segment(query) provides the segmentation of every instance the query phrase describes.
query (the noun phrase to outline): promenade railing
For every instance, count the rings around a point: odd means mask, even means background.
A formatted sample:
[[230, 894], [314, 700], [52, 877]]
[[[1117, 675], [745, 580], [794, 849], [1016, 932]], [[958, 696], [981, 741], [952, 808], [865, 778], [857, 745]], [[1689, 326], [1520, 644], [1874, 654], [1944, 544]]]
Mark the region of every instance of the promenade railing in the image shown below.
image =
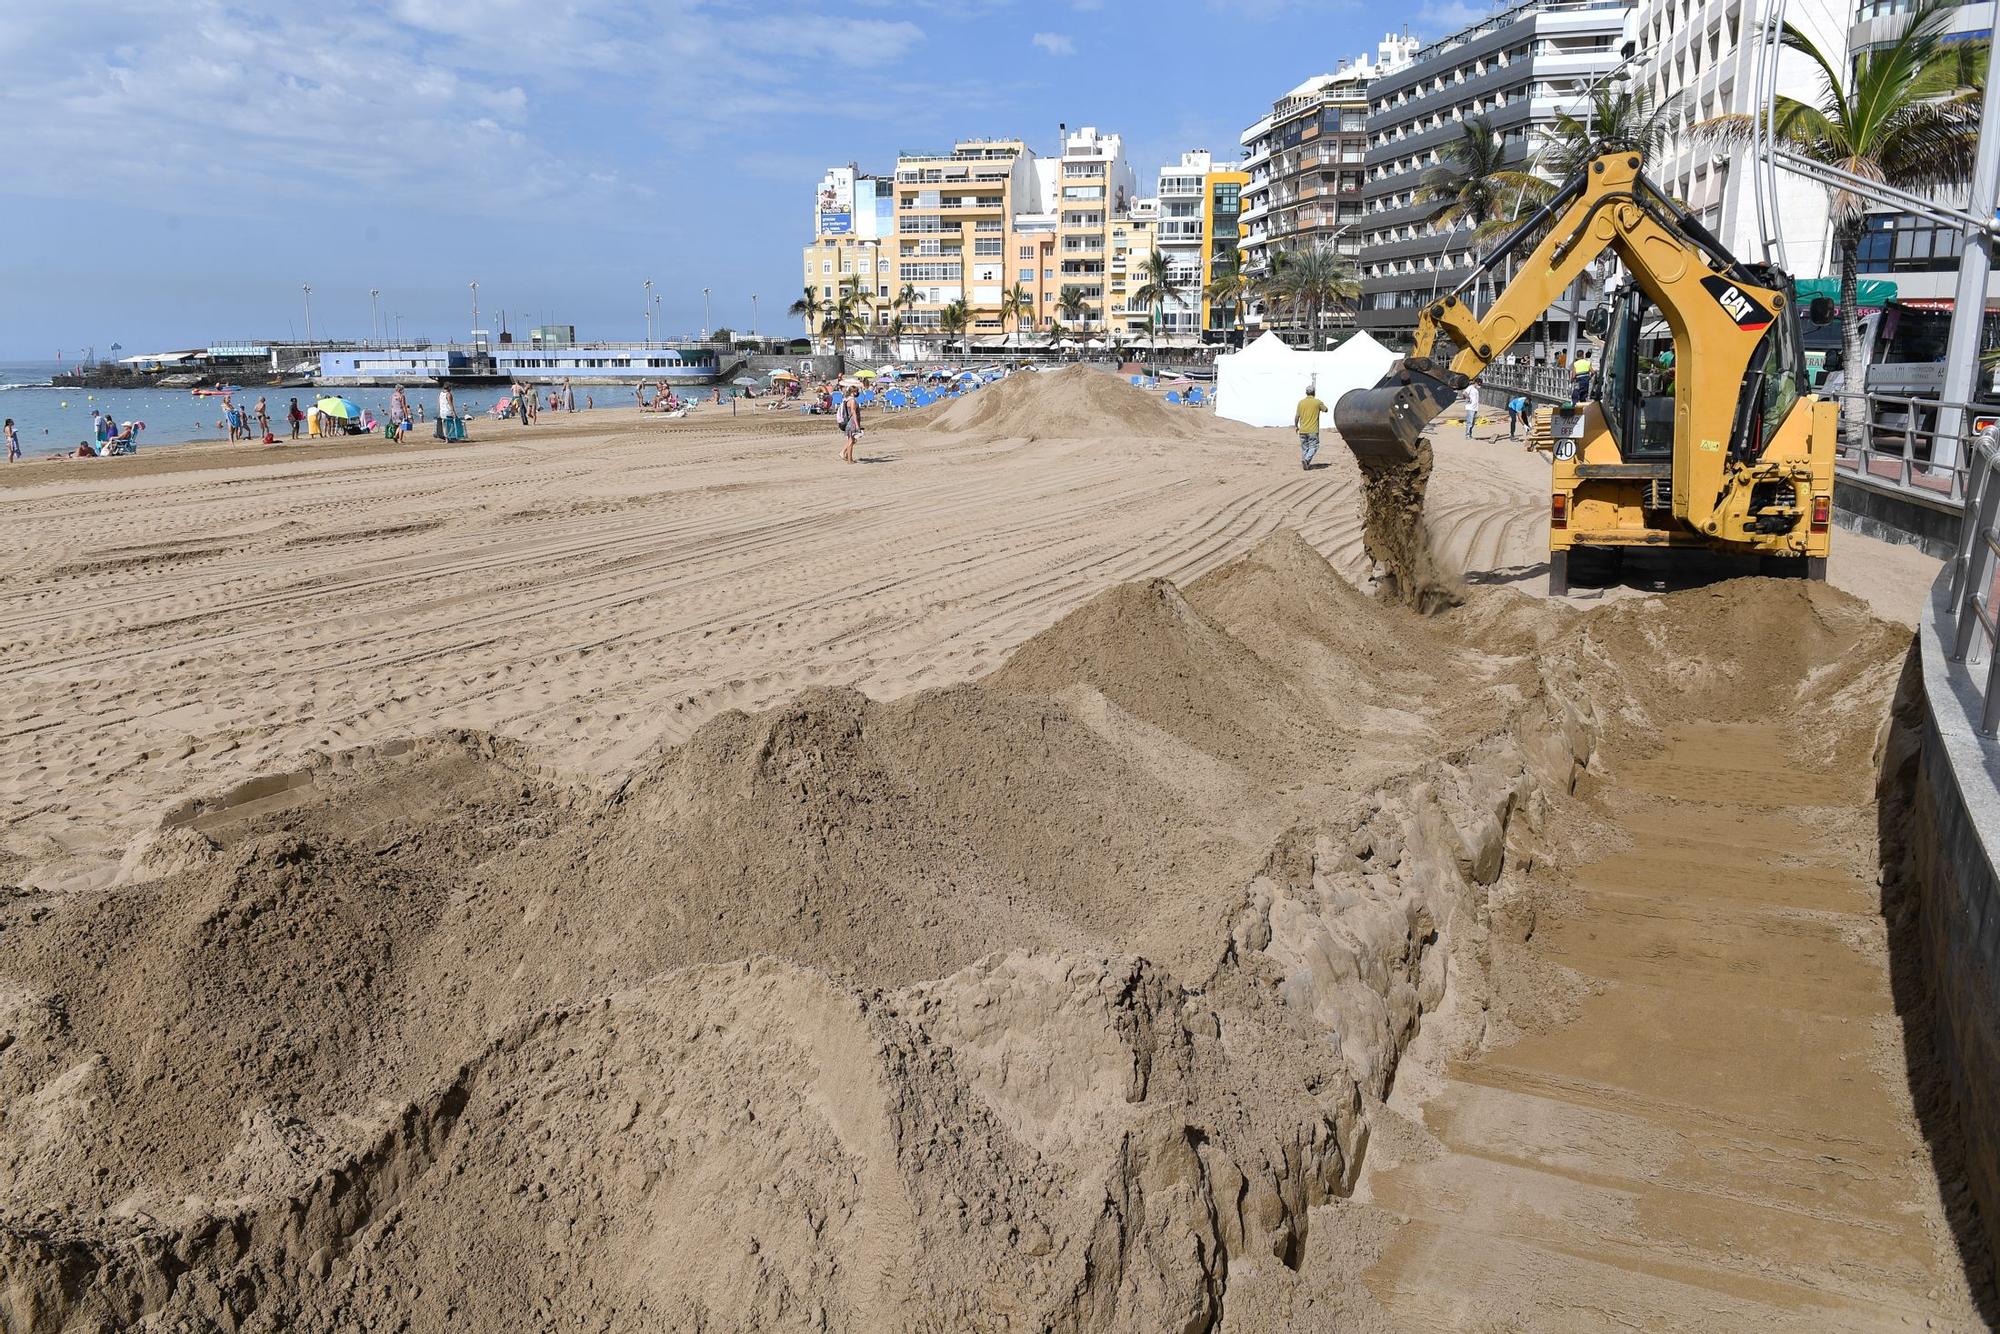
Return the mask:
[[[1977, 429], [1993, 419], [1993, 408], [1924, 398], [1872, 393], [1840, 395], [1844, 418], [1850, 415], [1855, 419], [1851, 426], [1844, 421], [1835, 465], [1841, 473], [1879, 489], [1899, 491], [1930, 504], [1960, 510], [1967, 504]], [[1973, 427], [1973, 433], [1939, 434], [1940, 408], [1953, 406], [1963, 409], [1956, 416]]]
[[2000, 426], [1988, 426], [1970, 444], [1964, 472], [1968, 489], [1959, 545], [1952, 564], [1947, 623], [1939, 625], [1940, 635], [1949, 637], [1946, 659], [1952, 673], [1961, 673], [1978, 693], [1981, 704], [1978, 732], [1992, 739], [2000, 729], [2000, 623], [2000, 533], [1995, 526], [2000, 517]]
[[1488, 366], [1478, 379], [1487, 392], [1496, 391], [1508, 396], [1518, 394], [1534, 400], [1556, 403], [1568, 402], [1572, 396], [1575, 376], [1567, 368], [1544, 364], [1501, 363]]

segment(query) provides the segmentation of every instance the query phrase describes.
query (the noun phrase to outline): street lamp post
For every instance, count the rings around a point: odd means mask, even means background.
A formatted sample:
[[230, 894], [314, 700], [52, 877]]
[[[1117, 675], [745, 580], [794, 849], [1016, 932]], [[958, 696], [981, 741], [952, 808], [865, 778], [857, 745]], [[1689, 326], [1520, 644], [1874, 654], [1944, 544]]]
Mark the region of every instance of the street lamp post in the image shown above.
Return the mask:
[[642, 283], [645, 290], [646, 346], [650, 351], [653, 335], [654, 300], [652, 291], [653, 285], [652, 280], [648, 278]]
[[379, 341], [380, 337], [378, 306], [379, 289], [371, 288], [370, 294], [371, 298], [371, 339]]
[[479, 325], [479, 314], [477, 294], [479, 284], [476, 280], [470, 282], [472, 321], [472, 337], [476, 346]]
[[754, 293], [751, 295], [752, 311], [752, 317], [750, 333], [753, 340], [756, 336], [758, 301], [758, 294]]
[[399, 312], [394, 316], [395, 324], [395, 335], [398, 346], [402, 343], [400, 329], [402, 317]]
[[704, 301], [704, 313], [703, 342], [708, 340], [711, 325], [709, 300], [710, 290], [707, 286], [702, 289]]
[[304, 294], [305, 316], [306, 342], [310, 345], [313, 341], [312, 321], [310, 300], [312, 289], [309, 283], [302, 285]]

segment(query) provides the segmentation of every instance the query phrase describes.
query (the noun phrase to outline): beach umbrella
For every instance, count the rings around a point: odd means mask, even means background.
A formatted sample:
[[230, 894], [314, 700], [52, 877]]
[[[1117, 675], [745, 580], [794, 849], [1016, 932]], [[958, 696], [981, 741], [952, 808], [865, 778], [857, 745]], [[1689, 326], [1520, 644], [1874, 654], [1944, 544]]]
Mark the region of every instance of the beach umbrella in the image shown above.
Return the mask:
[[872, 369], [865, 368], [854, 372], [854, 378], [863, 380], [877, 378], [878, 372]]
[[769, 378], [775, 380], [792, 380], [797, 378], [792, 372], [782, 369], [778, 369], [769, 373]]
[[351, 401], [343, 397], [321, 397], [317, 403], [317, 407], [324, 414], [343, 419], [358, 419], [361, 414], [360, 408]]
[[746, 375], [738, 377], [732, 383], [739, 386], [756, 387], [759, 383], [755, 377]]

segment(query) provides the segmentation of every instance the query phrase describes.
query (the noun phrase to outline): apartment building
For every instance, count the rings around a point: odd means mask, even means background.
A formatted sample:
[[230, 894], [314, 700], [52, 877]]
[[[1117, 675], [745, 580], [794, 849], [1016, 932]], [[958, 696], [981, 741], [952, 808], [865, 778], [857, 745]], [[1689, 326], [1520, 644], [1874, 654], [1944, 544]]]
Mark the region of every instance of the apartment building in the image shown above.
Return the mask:
[[1146, 261], [1157, 245], [1158, 200], [1149, 197], [1129, 201], [1125, 213], [1112, 219], [1107, 286], [1107, 302], [1112, 313], [1109, 332], [1122, 331], [1133, 341], [1141, 340], [1148, 331], [1152, 308], [1135, 300], [1135, 293], [1147, 285]]
[[[1428, 176], [1446, 161], [1468, 117], [1484, 117], [1502, 137], [1510, 164], [1528, 165], [1545, 133], [1560, 113], [1583, 115], [1587, 91], [1620, 62], [1618, 50], [1631, 6], [1621, 0], [1532, 0], [1498, 12], [1417, 50], [1409, 66], [1371, 81], [1362, 191], [1360, 327], [1390, 343], [1407, 343], [1420, 307], [1467, 276], [1474, 261], [1470, 228], [1434, 224], [1436, 206], [1416, 197]], [[1581, 312], [1551, 311], [1552, 337], [1567, 337], [1567, 325]]]
[[803, 250], [803, 286], [814, 291], [821, 301], [832, 301], [849, 278], [879, 307], [893, 295], [893, 246], [894, 224], [892, 183], [886, 179], [862, 175], [853, 164], [828, 169], [815, 191], [811, 241]]
[[970, 139], [957, 142], [948, 153], [899, 156], [894, 179], [894, 293], [909, 285], [916, 292], [916, 304], [901, 312], [906, 327], [917, 332], [938, 330], [942, 311], [953, 302], [964, 301], [970, 314], [970, 335], [995, 336], [1005, 327], [999, 311], [1003, 292], [1010, 286], [1012, 224], [1016, 214], [1041, 212], [1033, 153], [1020, 139]]
[[[1250, 174], [1233, 163], [1217, 164], [1207, 150], [1191, 150], [1157, 173], [1157, 195], [1140, 199], [1121, 137], [1088, 125], [1072, 131], [1063, 126], [1060, 154], [1039, 157], [1019, 138], [961, 140], [947, 153], [902, 155], [892, 178], [868, 178], [851, 166], [829, 170], [816, 193], [813, 242], [803, 249], [806, 280], [824, 301], [834, 299], [849, 276], [871, 293], [874, 324], [885, 320], [905, 289], [914, 291], [914, 304], [896, 310], [909, 334], [937, 333], [944, 309], [958, 300], [968, 304], [970, 345], [996, 348], [1006, 344], [1013, 323], [1001, 314], [1003, 298], [1017, 286], [1026, 297], [1022, 330], [1044, 327], [1056, 319], [1082, 336], [1145, 333], [1152, 311], [1131, 298], [1146, 282], [1144, 263], [1157, 247], [1170, 261], [1177, 296], [1165, 312], [1161, 335], [1194, 344], [1225, 319], [1204, 297], [1217, 268], [1235, 262], [1241, 239], [1241, 207]], [[1062, 298], [1073, 289], [1082, 304], [1075, 314], [1061, 313]]]
[[1210, 282], [1220, 270], [1241, 268], [1243, 261], [1240, 251], [1242, 238], [1241, 205], [1243, 191], [1249, 186], [1250, 174], [1238, 164], [1211, 168], [1206, 174], [1203, 198], [1203, 225], [1202, 264], [1199, 289], [1201, 305], [1199, 327], [1209, 341], [1217, 341], [1212, 335], [1231, 333], [1243, 312], [1217, 307], [1207, 295]]
[[1084, 299], [1083, 314], [1072, 323], [1081, 330], [1105, 329], [1108, 310], [1106, 286], [1112, 219], [1127, 213], [1137, 192], [1135, 174], [1125, 155], [1122, 138], [1087, 125], [1072, 132], [1065, 128], [1056, 186], [1058, 291], [1074, 286]]
[[[1645, 169], [1659, 188], [1682, 202], [1737, 256], [1754, 261], [1764, 257], [1749, 148], [1721, 146], [1692, 132], [1695, 125], [1722, 114], [1750, 114], [1753, 108], [1752, 45], [1774, 0], [1739, 0], [1727, 5], [1686, 0], [1640, 0], [1626, 30], [1638, 53], [1630, 68], [1630, 84], [1650, 90], [1657, 106], [1670, 112], [1674, 129], [1662, 152]], [[1790, 172], [1776, 173], [1775, 215], [1783, 220], [1771, 257], [1797, 278], [1824, 275], [1829, 251], [1828, 196], [1824, 188]], [[1785, 18], [1837, 57], [1845, 46], [1846, 0], [1786, 0]], [[1809, 56], [1787, 50], [1778, 69], [1778, 91], [1801, 100], [1817, 100], [1819, 81]]]
[[[1374, 80], [1407, 67], [1420, 44], [1412, 37], [1388, 34], [1379, 42], [1374, 55], [1341, 61], [1335, 73], [1316, 75], [1289, 91], [1240, 135], [1246, 179], [1241, 192], [1241, 255], [1248, 273], [1266, 273], [1275, 249], [1328, 243], [1351, 255], [1359, 255], [1364, 157], [1367, 151], [1368, 91]], [[1252, 322], [1261, 320], [1261, 311], [1252, 307]]]

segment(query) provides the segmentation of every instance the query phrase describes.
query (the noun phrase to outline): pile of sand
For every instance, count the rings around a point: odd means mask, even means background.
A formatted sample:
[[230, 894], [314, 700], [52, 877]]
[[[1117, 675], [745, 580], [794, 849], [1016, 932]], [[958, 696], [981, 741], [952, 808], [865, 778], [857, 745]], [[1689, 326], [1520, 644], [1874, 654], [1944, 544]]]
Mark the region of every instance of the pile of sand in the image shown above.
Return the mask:
[[[1248, 1322], [1305, 1262], [1314, 1229], [1341, 1228], [1374, 1108], [1420, 1030], [1448, 1049], [1484, 1034], [1488, 922], [1590, 750], [1598, 698], [1662, 723], [1679, 695], [1637, 672], [1657, 629], [1748, 690], [1764, 663], [1875, 646], [1869, 621], [1822, 587], [1759, 585], [1749, 614], [1715, 617], [1685, 594], [1657, 613], [1536, 608], [1496, 591], [1431, 622], [1359, 595], [1289, 533], [1183, 590], [1157, 582], [1113, 589], [1027, 644], [987, 681], [880, 703], [845, 689], [808, 692], [767, 713], [721, 715], [601, 800], [547, 779], [506, 746], [463, 734], [334, 757], [248, 808], [192, 802], [131, 858], [123, 887], [71, 900], [18, 892], [0, 910], [0, 1326], [25, 1332], [125, 1327], [325, 1330], [414, 1328], [1209, 1329], [1229, 1310]], [[1825, 635], [1794, 646], [1802, 616]]]
[[1154, 395], [1104, 371], [1075, 365], [1048, 372], [1018, 372], [972, 393], [922, 421], [924, 428], [954, 434], [975, 432], [995, 439], [1091, 439], [1111, 437], [1191, 436], [1199, 422], [1185, 420]]

